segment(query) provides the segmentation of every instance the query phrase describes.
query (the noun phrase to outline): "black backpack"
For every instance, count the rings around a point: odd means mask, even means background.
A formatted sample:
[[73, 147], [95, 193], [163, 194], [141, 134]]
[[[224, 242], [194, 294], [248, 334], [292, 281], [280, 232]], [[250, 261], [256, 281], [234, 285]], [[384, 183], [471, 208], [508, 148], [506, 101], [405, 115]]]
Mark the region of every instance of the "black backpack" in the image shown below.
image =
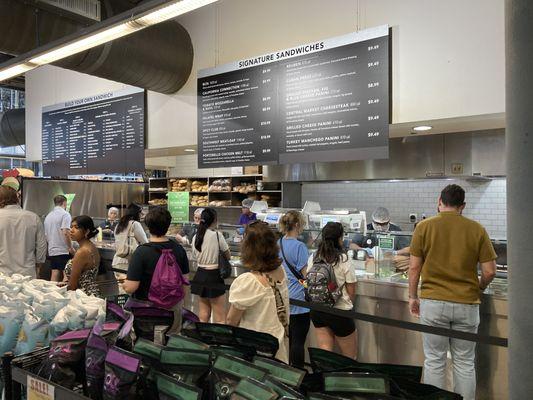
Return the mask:
[[321, 259], [315, 259], [312, 266], [307, 272], [305, 289], [307, 301], [331, 307], [334, 307], [339, 298], [342, 296], [342, 287], [337, 286], [337, 283], [334, 271], [333, 266]]

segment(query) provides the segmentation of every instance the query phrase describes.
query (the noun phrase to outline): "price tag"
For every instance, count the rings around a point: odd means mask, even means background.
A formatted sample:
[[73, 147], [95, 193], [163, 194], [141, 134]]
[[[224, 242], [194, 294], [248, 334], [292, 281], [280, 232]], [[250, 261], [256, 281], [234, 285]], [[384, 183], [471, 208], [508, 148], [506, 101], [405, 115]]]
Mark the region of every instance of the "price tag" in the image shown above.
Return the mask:
[[27, 376], [27, 400], [53, 400], [55, 397], [55, 387], [41, 380], [35, 378], [31, 376]]

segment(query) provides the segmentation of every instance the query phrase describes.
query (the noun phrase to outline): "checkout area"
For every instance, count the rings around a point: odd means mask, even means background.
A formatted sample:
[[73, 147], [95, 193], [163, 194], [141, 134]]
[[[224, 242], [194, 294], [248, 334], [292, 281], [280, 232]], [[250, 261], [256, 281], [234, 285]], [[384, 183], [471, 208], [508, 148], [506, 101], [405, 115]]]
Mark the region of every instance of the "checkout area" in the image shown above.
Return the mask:
[[[367, 230], [367, 214], [354, 208], [329, 210], [322, 209], [320, 203], [307, 201], [301, 210], [308, 224], [299, 239], [307, 245], [310, 255], [315, 251], [320, 240], [321, 229], [330, 221], [341, 222], [345, 231], [345, 246], [358, 280], [356, 292], [355, 312], [393, 320], [418, 323], [410, 314], [408, 307], [408, 256], [398, 256], [396, 251], [409, 246], [412, 232], [376, 232]], [[120, 215], [130, 202], [145, 203], [146, 187], [145, 183], [129, 182], [103, 182], [32, 179], [23, 180], [22, 199], [25, 208], [31, 210], [44, 217], [52, 207], [47, 201], [57, 194], [66, 193], [75, 194], [70, 205], [72, 215], [86, 214], [92, 216], [96, 225], [104, 220], [110, 207], [118, 207]], [[423, 365], [422, 337], [420, 332], [388, 325], [357, 320], [356, 324], [358, 332], [358, 360], [363, 362], [417, 365]], [[481, 308], [481, 322], [479, 333], [483, 335], [508, 338], [506, 241], [492, 241], [499, 256], [497, 277], [484, 293]], [[477, 365], [478, 394], [480, 398], [503, 398], [507, 390], [507, 348], [479, 343], [477, 347]], [[118, 294], [119, 287], [113, 272], [126, 272], [111, 268], [116, 246], [113, 240], [104, 239], [95, 241], [101, 256], [100, 273], [98, 277], [104, 295]], [[232, 276], [225, 282], [230, 285], [234, 278], [247, 271], [240, 264], [240, 244], [242, 240], [242, 226], [221, 221], [219, 227], [230, 247], [231, 252]], [[251, 209], [259, 219], [269, 223], [276, 232], [280, 219], [291, 208], [270, 207], [266, 202], [255, 201]], [[192, 222], [172, 224], [167, 235], [173, 238], [178, 233], [191, 230]], [[185, 301], [185, 307], [198, 312], [198, 299], [189, 296]], [[190, 260], [191, 274], [196, 271], [196, 264], [192, 258], [190, 246], [184, 245]], [[314, 346], [314, 336], [312, 326], [307, 341], [307, 346]]]

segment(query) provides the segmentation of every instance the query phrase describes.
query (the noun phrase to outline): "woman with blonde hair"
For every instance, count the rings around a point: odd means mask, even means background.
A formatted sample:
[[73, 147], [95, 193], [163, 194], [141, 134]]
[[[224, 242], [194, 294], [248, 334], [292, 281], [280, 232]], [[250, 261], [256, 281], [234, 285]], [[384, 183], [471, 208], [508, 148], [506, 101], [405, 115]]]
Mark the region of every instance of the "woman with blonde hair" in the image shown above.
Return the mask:
[[[305, 297], [303, 282], [306, 275], [306, 271], [309, 255], [308, 249], [304, 243], [298, 240], [298, 236], [302, 233], [306, 223], [303, 214], [295, 210], [290, 210], [280, 220], [280, 230], [284, 235], [278, 242], [280, 249], [279, 255], [283, 261], [283, 265], [288, 281], [289, 298], [304, 301]], [[289, 331], [290, 353], [290, 364], [299, 368], [304, 368], [305, 358], [305, 343], [310, 325], [310, 314], [309, 309], [303, 307], [290, 305], [290, 327]]]
[[279, 249], [277, 243], [277, 237], [265, 222], [257, 221], [249, 224], [246, 228], [241, 250], [241, 259], [244, 266], [251, 271], [236, 278], [231, 286], [229, 296], [230, 308], [227, 318], [227, 324], [269, 334], [278, 339], [279, 347], [276, 358], [288, 364], [289, 299], [286, 274], [281, 264], [282, 260], [278, 256]]

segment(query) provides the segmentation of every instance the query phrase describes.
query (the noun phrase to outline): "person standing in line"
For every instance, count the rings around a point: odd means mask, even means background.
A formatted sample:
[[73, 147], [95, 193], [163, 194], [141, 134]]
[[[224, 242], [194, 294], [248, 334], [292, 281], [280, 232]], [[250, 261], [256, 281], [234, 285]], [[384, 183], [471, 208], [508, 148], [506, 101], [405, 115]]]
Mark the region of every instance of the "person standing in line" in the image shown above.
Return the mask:
[[47, 248], [47, 244], [43, 225], [40, 218], [35, 213], [28, 211], [22, 209], [19, 204], [19, 199], [16, 191], [10, 187], [6, 186], [0, 186], [0, 272], [8, 275], [17, 274], [28, 275], [34, 278], [38, 277], [40, 268], [46, 259]]
[[241, 250], [242, 264], [252, 272], [242, 274], [234, 280], [231, 286], [229, 296], [230, 307], [227, 318], [228, 324], [239, 327], [269, 334], [278, 339], [279, 348], [275, 356], [279, 361], [289, 363], [288, 345], [289, 323], [290, 314], [287, 278], [284, 269], [281, 265], [282, 261], [278, 254], [277, 237], [267, 224], [262, 221], [256, 221], [247, 225]]
[[124, 270], [124, 273], [115, 273], [116, 278], [121, 280], [126, 278], [126, 275], [130, 258], [137, 247], [148, 242], [147, 236], [140, 222], [142, 207], [133, 203], [127, 207], [125, 215], [120, 220], [115, 230], [115, 244], [117, 249], [122, 246], [127, 242], [130, 247], [130, 252], [128, 258], [120, 257], [115, 254], [112, 263], [112, 267], [117, 269]]
[[95, 296], [100, 296], [100, 291], [96, 282], [100, 261], [100, 255], [98, 250], [91, 239], [99, 233], [91, 217], [83, 215], [73, 218], [70, 231], [71, 239], [79, 244], [79, 248], [72, 259], [68, 260], [67, 264], [64, 270], [65, 273], [64, 282], [67, 286], [68, 290], [74, 291], [78, 289], [82, 290], [85, 294]]
[[[462, 216], [465, 204], [465, 190], [457, 185], [448, 185], [442, 190], [438, 203], [439, 215], [420, 222], [414, 231], [410, 249], [409, 292], [409, 305], [411, 314], [419, 317], [422, 324], [473, 333], [477, 333], [480, 320], [479, 310], [480, 294], [489, 285], [496, 273], [496, 255], [486, 230], [478, 223]], [[452, 351], [454, 391], [462, 396], [466, 400], [474, 400], [476, 391], [475, 354], [475, 342], [423, 333], [423, 347], [425, 356], [424, 369], [424, 382], [444, 389], [446, 384], [446, 368], [447, 350]], [[418, 296], [418, 284], [422, 279], [420, 300]], [[481, 268], [481, 274], [478, 279], [478, 263]]]
[[228, 261], [231, 257], [229, 247], [223, 235], [216, 230], [217, 226], [217, 214], [215, 210], [211, 208], [207, 208], [202, 212], [196, 235], [193, 239], [192, 257], [197, 261], [197, 271], [191, 283], [191, 293], [200, 297], [199, 308], [199, 318], [201, 322], [210, 322], [213, 313], [213, 323], [220, 323], [224, 324], [226, 320], [225, 297], [225, 289], [208, 287], [210, 285], [224, 285], [224, 281], [220, 275], [219, 264], [219, 255], [221, 252]]
[[[171, 223], [172, 218], [168, 210], [162, 207], [155, 207], [149, 211], [146, 216], [145, 221], [150, 233], [150, 239], [148, 243], [138, 247], [133, 254], [131, 260], [128, 270], [127, 279], [123, 285], [123, 290], [137, 300], [148, 301], [152, 279], [163, 250], [172, 250], [183, 277], [188, 278], [189, 268], [189, 262], [186, 252], [181, 245], [174, 240], [166, 237], [166, 233]], [[181, 331], [182, 311], [183, 300], [173, 306], [174, 316], [174, 320], [170, 329], [166, 334], [177, 334]], [[184, 288], [185, 292], [189, 289]]]
[[50, 261], [51, 275], [51, 281], [58, 282], [62, 281], [63, 277], [63, 272], [67, 263], [75, 253], [70, 236], [70, 229], [72, 219], [70, 214], [67, 210], [67, 198], [63, 195], [56, 195], [53, 200], [55, 208], [46, 216], [44, 223], [45, 232], [48, 243], [48, 257]]
[[[328, 222], [322, 230], [322, 239], [315, 254], [309, 257], [307, 271], [311, 271], [314, 263], [323, 262], [329, 264], [333, 269], [336, 286], [342, 291], [333, 308], [341, 310], [352, 310], [355, 297], [357, 280], [349, 259], [343, 248], [344, 229], [341, 223], [335, 222]], [[337, 342], [342, 354], [353, 359], [357, 358], [357, 333], [355, 323], [352, 318], [338, 316], [319, 311], [311, 311], [311, 319], [314, 325], [319, 348], [333, 352], [335, 342]]]
[[[298, 236], [302, 233], [305, 225], [305, 220], [302, 214], [294, 209], [286, 213], [280, 220], [280, 230], [284, 235], [278, 242], [280, 249], [279, 257], [283, 260], [283, 265], [288, 281], [289, 298], [298, 300], [305, 301], [305, 293], [303, 281], [305, 279], [309, 253], [306, 245], [298, 240]], [[289, 354], [290, 364], [298, 368], [304, 368], [305, 360], [305, 344], [310, 326], [310, 310], [301, 306], [290, 305]]]

